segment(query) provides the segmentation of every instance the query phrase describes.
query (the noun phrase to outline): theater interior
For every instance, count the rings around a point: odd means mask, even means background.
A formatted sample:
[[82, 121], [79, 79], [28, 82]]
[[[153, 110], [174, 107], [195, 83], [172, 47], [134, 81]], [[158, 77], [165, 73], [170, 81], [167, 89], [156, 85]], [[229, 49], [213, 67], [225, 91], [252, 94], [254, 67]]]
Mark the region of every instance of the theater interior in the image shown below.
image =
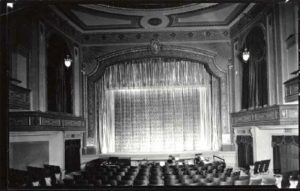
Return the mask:
[[212, 187], [216, 189], [262, 188], [299, 188], [299, 110], [298, 106], [299, 60], [299, 3], [291, 0], [260, 2], [224, 1], [224, 3], [211, 1], [200, 2], [154, 2], [106, 1], [102, 3], [84, 3], [72, 2], [38, 3], [14, 2], [1, 4], [1, 20], [6, 26], [1, 39], [5, 41], [5, 53], [1, 50], [7, 69], [1, 85], [7, 85], [7, 100], [1, 103], [2, 108], [7, 105], [7, 120], [4, 126], [7, 130], [7, 187], [13, 189], [143, 189], [156, 188], [173, 190], [182, 188], [195, 189]]

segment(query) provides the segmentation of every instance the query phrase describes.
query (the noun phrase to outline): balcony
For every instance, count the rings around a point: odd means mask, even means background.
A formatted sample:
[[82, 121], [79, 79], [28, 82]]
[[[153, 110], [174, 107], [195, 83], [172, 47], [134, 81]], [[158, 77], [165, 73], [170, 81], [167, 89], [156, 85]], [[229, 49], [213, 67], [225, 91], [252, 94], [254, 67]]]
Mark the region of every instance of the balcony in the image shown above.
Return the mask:
[[296, 101], [298, 100], [299, 90], [299, 71], [297, 70], [290, 74], [296, 75], [296, 76], [288, 80], [284, 83], [285, 89], [285, 101], [287, 102], [291, 102]]
[[231, 113], [231, 122], [233, 127], [253, 126], [266, 125], [293, 125], [298, 124], [298, 104], [292, 104], [290, 105], [277, 105], [250, 110], [237, 112], [235, 113]]
[[9, 114], [9, 131], [85, 131], [84, 121], [84, 117], [78, 117], [71, 114], [61, 113], [44, 112], [36, 111], [10, 111]]

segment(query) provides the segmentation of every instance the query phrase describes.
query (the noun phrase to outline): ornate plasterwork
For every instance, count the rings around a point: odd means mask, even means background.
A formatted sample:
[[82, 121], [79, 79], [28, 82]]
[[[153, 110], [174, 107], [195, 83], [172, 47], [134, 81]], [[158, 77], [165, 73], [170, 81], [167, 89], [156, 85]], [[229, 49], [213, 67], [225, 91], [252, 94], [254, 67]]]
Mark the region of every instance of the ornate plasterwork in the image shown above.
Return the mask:
[[230, 41], [229, 30], [225, 29], [201, 29], [203, 30], [187, 31], [181, 31], [177, 30], [171, 31], [147, 32], [142, 32], [110, 33], [99, 33], [83, 34], [82, 37], [81, 42], [84, 44], [94, 45], [99, 44], [111, 44], [115, 43], [119, 44], [134, 43], [142, 43], [149, 42], [151, 39], [156, 38], [163, 42], [184, 41]]
[[72, 26], [71, 26], [69, 22], [63, 19], [52, 10], [49, 8], [45, 8], [40, 11], [42, 17], [45, 22], [55, 28], [59, 30], [68, 36], [72, 38], [72, 40], [77, 41], [75, 42], [81, 43], [82, 37], [82, 36], [81, 32], [80, 32]]
[[[168, 15], [170, 22], [169, 27], [174, 27], [203, 26], [226, 26], [230, 24], [248, 5], [249, 4], [233, 4], [226, 3], [222, 4], [219, 4], [215, 6], [202, 10], [198, 10], [177, 14]], [[230, 9], [228, 10], [225, 9]]]
[[298, 124], [298, 105], [276, 105], [264, 108], [259, 108], [252, 110], [244, 111], [233, 113], [231, 115], [232, 126], [235, 127], [251, 126], [268, 125], [294, 125]]
[[150, 42], [150, 49], [152, 52], [152, 53], [156, 55], [157, 54], [158, 54], [161, 49], [161, 46], [159, 41], [155, 39], [152, 39]]
[[259, 15], [263, 14], [264, 9], [265, 11], [266, 5], [264, 4], [257, 4], [246, 14], [236, 23], [230, 28], [230, 35], [231, 37], [235, 37], [241, 31], [248, 26], [253, 23], [255, 19], [253, 18], [257, 18]]
[[96, 140], [97, 135], [96, 134], [97, 130], [95, 128], [95, 82], [99, 80], [104, 73], [106, 67], [111, 65], [115, 63], [130, 59], [135, 59], [151, 57], [169, 57], [196, 61], [207, 66], [208, 71], [210, 72], [220, 80], [220, 91], [222, 95], [220, 96], [221, 106], [221, 121], [222, 133], [230, 133], [229, 124], [229, 114], [227, 109], [228, 97], [226, 93], [227, 86], [226, 73], [220, 70], [216, 65], [215, 60], [216, 54], [200, 49], [187, 47], [167, 45], [162, 44], [160, 51], [155, 54], [151, 51], [151, 46], [143, 46], [121, 50], [99, 57], [98, 56], [96, 64], [94, 67], [90, 67], [86, 73], [87, 83], [87, 99], [88, 109], [87, 113], [88, 117], [88, 137]]
[[[86, 30], [112, 29], [116, 29], [141, 28], [140, 22], [141, 16], [124, 15], [115, 13], [110, 13], [103, 11], [98, 11], [80, 6], [76, 5], [72, 5], [74, 6], [57, 6], [59, 10], [65, 14], [70, 20], [78, 25], [81, 29]], [[97, 18], [96, 19], [99, 23], [96, 25], [90, 23], [93, 18]], [[103, 23], [100, 22], [103, 21], [107, 21]]]
[[41, 13], [43, 20], [48, 24], [60, 31], [73, 40], [82, 45], [90, 45], [123, 44], [131, 44], [148, 43], [152, 38], [157, 39], [163, 42], [178, 42], [182, 41], [193, 42], [219, 42], [230, 41], [230, 33], [229, 29], [225, 28], [215, 29], [210, 28], [184, 31], [180, 30], [156, 31], [139, 31], [129, 32], [119, 30], [119, 32], [105, 32], [105, 30], [95, 32], [83, 33], [78, 27], [74, 27], [67, 18], [64, 18], [55, 11], [50, 8], [45, 8]]
[[51, 112], [29, 111], [19, 111], [21, 112], [15, 111], [11, 111], [9, 117], [9, 130], [12, 131], [83, 131], [85, 130], [84, 126], [84, 119], [81, 117], [77, 117], [73, 115], [69, 114], [55, 113]]

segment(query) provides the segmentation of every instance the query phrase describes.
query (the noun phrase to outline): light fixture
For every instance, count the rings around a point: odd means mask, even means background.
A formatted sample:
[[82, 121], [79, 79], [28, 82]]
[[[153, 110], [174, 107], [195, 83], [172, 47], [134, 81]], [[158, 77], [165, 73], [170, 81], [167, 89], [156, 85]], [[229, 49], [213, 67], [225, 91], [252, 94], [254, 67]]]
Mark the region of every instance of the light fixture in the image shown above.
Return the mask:
[[70, 57], [70, 55], [66, 55], [66, 58], [64, 59], [64, 63], [67, 68], [71, 66], [72, 60]]
[[245, 62], [247, 62], [248, 61], [250, 57], [250, 53], [246, 47], [242, 53], [242, 57]]
[[12, 9], [14, 5], [14, 3], [7, 3], [7, 7]]

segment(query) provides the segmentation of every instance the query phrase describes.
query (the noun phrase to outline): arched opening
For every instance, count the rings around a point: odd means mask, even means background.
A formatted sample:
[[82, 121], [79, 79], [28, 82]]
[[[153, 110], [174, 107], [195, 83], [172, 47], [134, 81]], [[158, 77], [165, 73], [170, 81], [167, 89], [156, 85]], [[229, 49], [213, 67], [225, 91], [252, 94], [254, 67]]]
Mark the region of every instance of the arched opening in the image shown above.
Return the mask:
[[113, 64], [106, 67], [102, 75], [95, 83], [95, 96], [96, 122], [95, 126], [98, 131], [98, 141], [100, 153], [133, 153], [137, 152], [142, 153], [198, 151], [205, 151], [218, 150], [220, 144], [219, 140], [220, 130], [220, 102], [219, 79], [210, 72], [204, 64], [186, 59], [180, 59], [161, 57], [150, 57], [121, 61]]
[[67, 55], [71, 56], [71, 54], [67, 45], [67, 44], [63, 38], [56, 34], [52, 34], [47, 40], [47, 107], [48, 111], [68, 113], [73, 113], [73, 63], [68, 68], [65, 64], [65, 59]]
[[257, 26], [252, 29], [247, 36], [243, 47], [248, 49], [250, 53], [250, 57], [248, 61], [244, 62], [243, 64], [242, 95], [242, 109], [254, 108], [263, 106], [268, 105], [268, 88], [267, 81], [268, 83], [267, 72], [266, 49], [266, 44], [265, 40], [264, 33], [261, 27]]

